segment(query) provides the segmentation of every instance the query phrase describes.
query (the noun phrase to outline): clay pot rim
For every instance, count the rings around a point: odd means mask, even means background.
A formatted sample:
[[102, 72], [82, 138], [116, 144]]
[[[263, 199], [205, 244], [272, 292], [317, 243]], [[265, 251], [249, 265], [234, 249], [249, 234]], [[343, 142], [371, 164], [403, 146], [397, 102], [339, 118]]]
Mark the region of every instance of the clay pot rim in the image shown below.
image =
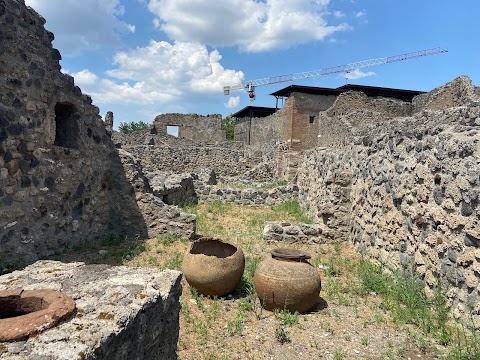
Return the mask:
[[272, 258], [274, 259], [290, 261], [303, 261], [307, 260], [311, 258], [311, 256], [300, 250], [289, 248], [275, 248], [270, 251]]
[[[204, 256], [210, 258], [224, 259], [228, 259], [233, 257], [238, 254], [241, 250], [239, 246], [233, 244], [225, 241], [219, 238], [211, 237], [202, 237], [192, 242], [188, 250], [188, 254], [197, 256], [198, 255]], [[208, 242], [216, 242], [233, 247], [235, 250], [232, 254], [226, 257], [219, 257], [202, 253], [192, 253], [192, 250], [195, 245], [201, 243], [205, 243]]]

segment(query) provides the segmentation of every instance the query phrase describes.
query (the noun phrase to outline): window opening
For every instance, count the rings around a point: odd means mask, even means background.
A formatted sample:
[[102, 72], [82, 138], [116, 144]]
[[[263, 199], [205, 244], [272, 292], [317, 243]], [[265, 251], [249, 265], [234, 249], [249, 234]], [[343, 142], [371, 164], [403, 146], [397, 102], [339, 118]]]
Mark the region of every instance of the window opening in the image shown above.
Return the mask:
[[76, 113], [76, 109], [73, 104], [67, 103], [57, 103], [55, 107], [55, 116], [56, 132], [54, 145], [69, 148], [77, 149], [78, 147], [79, 130], [78, 119], [78, 114]]
[[167, 134], [175, 137], [179, 137], [179, 126], [169, 125], [167, 125]]
[[315, 117], [316, 116], [309, 116], [309, 123], [312, 124], [314, 123]]

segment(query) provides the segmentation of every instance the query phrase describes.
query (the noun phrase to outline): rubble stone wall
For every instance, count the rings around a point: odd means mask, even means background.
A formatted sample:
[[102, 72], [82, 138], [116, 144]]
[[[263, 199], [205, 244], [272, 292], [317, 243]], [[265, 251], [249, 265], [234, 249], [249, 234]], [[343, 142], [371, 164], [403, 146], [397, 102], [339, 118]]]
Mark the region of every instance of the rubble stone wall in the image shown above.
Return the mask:
[[433, 288], [439, 280], [447, 290], [447, 294], [455, 317], [466, 313], [468, 303], [473, 304], [475, 324], [480, 328], [480, 206], [480, 103], [472, 102], [465, 106], [438, 111], [424, 111], [410, 118], [398, 118], [396, 124], [383, 134], [341, 149], [323, 148], [309, 150], [305, 154], [298, 182], [301, 202], [315, 218], [317, 223], [325, 227], [340, 241], [349, 241], [363, 254], [394, 269], [412, 266], [418, 276], [424, 280], [427, 294], [432, 294]]
[[277, 205], [293, 199], [297, 198], [298, 194], [298, 189], [295, 185], [281, 186], [267, 190], [252, 188], [225, 188], [213, 185], [207, 185], [201, 182], [195, 182], [195, 190], [199, 203], [217, 202], [228, 203], [251, 206], [268, 206]]
[[293, 103], [287, 100], [283, 108], [278, 110], [277, 112], [267, 117], [255, 118], [250, 119], [249, 117], [238, 119], [234, 129], [234, 137], [235, 141], [239, 141], [250, 145], [255, 148], [260, 149], [266, 144], [273, 143], [277, 141], [285, 141], [290, 137], [291, 129], [291, 117], [290, 113], [292, 108]]
[[216, 114], [204, 116], [195, 114], [185, 114], [171, 113], [159, 115], [155, 118], [153, 125], [158, 134], [165, 135], [167, 134], [167, 126], [178, 126], [178, 138], [190, 140], [199, 143], [218, 143], [226, 140], [226, 132], [221, 129], [221, 123], [222, 117], [220, 114]]
[[379, 122], [388, 122], [388, 120], [393, 118], [410, 116], [413, 114], [414, 104], [391, 98], [371, 98], [361, 92], [349, 91], [338, 96], [335, 102], [328, 110], [319, 113], [319, 128], [318, 133], [317, 146], [326, 147], [339, 147], [347, 145], [351, 142], [353, 136], [356, 136], [359, 131], [369, 125], [373, 125], [375, 133], [385, 130], [377, 127]]
[[263, 228], [262, 236], [265, 241], [270, 242], [301, 243], [307, 243], [311, 244], [320, 243], [325, 243], [329, 242], [329, 238], [324, 236], [322, 228], [316, 224], [292, 223], [283, 221], [275, 221], [271, 222], [265, 222]]
[[111, 234], [119, 234], [146, 237], [155, 233], [151, 225], [157, 217], [159, 204], [154, 198], [144, 203], [145, 198], [137, 199], [135, 191], [125, 173], [124, 165], [99, 114], [99, 110], [88, 95], [84, 95], [71, 76], [61, 73], [59, 62], [61, 54], [50, 45], [55, 36], [44, 28], [45, 20], [32, 9], [26, 7], [23, 0], [5, 0], [0, 2], [0, 272], [14, 263], [18, 265], [32, 262], [42, 256], [47, 256], [86, 241], [102, 238]]
[[140, 162], [146, 172], [163, 171], [168, 171], [178, 173], [189, 173], [193, 172], [199, 167], [208, 167], [214, 170], [217, 175], [228, 176], [234, 176], [242, 174], [246, 171], [253, 168], [262, 161], [261, 152], [257, 152], [244, 150], [230, 150], [224, 147], [176, 147], [174, 148], [154, 146], [135, 146], [128, 149]]

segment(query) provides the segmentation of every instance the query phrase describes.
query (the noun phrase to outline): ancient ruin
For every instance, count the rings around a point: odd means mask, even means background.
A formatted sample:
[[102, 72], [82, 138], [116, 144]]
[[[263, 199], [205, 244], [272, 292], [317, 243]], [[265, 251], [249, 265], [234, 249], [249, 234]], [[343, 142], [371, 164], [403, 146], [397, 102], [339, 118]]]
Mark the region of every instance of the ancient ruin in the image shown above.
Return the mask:
[[55, 36], [43, 27], [45, 20], [32, 9], [26, 7], [22, 1], [9, 0], [1, 3], [0, 99], [0, 227], [0, 269], [30, 263], [41, 257], [68, 249], [83, 242], [101, 238], [112, 234], [144, 238], [168, 231], [191, 237], [195, 227], [195, 217], [183, 213], [177, 208], [167, 206], [154, 195], [135, 159], [127, 153], [117, 150], [111, 138], [111, 123], [106, 126], [89, 96], [82, 93], [72, 77], [60, 72], [60, 53], [50, 45]]
[[[471, 313], [476, 327], [480, 329], [480, 91], [465, 75], [428, 93], [350, 85], [335, 89], [310, 89], [297, 86], [287, 87], [275, 95], [287, 98], [282, 109], [250, 108], [240, 111], [234, 142], [226, 142], [220, 115], [166, 114], [157, 116], [150, 128], [127, 135], [114, 131], [114, 114], [107, 112], [104, 122], [91, 98], [82, 92], [72, 77], [61, 72], [59, 51], [51, 47], [54, 35], [44, 28], [45, 20], [21, 0], [1, 0], [0, 7], [0, 273], [0, 291], [33, 290], [39, 286], [64, 292], [76, 301], [77, 313], [68, 321], [21, 343], [0, 343], [0, 356], [7, 358], [126, 358], [137, 359], [174, 358], [178, 336], [180, 273], [76, 263], [66, 264], [37, 260], [113, 235], [140, 241], [166, 233], [193, 240], [197, 218], [177, 207], [196, 202], [224, 202], [249, 206], [271, 206], [296, 198], [313, 218], [316, 224], [265, 223], [264, 236], [265, 241], [325, 243], [334, 241], [349, 244], [370, 259], [391, 269], [410, 269], [424, 282], [427, 295], [441, 282], [446, 290], [452, 316], [459, 318]], [[11, 272], [29, 264], [24, 270]]]

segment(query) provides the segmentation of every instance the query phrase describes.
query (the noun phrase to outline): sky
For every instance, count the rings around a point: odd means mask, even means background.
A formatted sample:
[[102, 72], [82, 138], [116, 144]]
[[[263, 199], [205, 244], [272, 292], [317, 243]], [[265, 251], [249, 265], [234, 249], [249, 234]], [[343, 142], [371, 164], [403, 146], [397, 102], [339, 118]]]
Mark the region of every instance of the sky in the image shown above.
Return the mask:
[[477, 22], [480, 14], [480, 1], [475, 0], [235, 0], [24, 0], [47, 20], [46, 28], [55, 34], [54, 47], [60, 50], [62, 71], [74, 76], [76, 85], [92, 97], [102, 116], [113, 110], [115, 129], [120, 122], [141, 121], [152, 123], [156, 115], [167, 113], [221, 114], [225, 117], [251, 104], [246, 91], [239, 90], [223, 96], [223, 86], [236, 85], [260, 78], [319, 69], [360, 61], [439, 47], [447, 49], [447, 53], [358, 70], [347, 75], [334, 75], [257, 87], [254, 106], [275, 107], [275, 98], [269, 94], [290, 85], [337, 87], [345, 83], [429, 91], [461, 75], [468, 75], [476, 86], [480, 85], [480, 51]]

